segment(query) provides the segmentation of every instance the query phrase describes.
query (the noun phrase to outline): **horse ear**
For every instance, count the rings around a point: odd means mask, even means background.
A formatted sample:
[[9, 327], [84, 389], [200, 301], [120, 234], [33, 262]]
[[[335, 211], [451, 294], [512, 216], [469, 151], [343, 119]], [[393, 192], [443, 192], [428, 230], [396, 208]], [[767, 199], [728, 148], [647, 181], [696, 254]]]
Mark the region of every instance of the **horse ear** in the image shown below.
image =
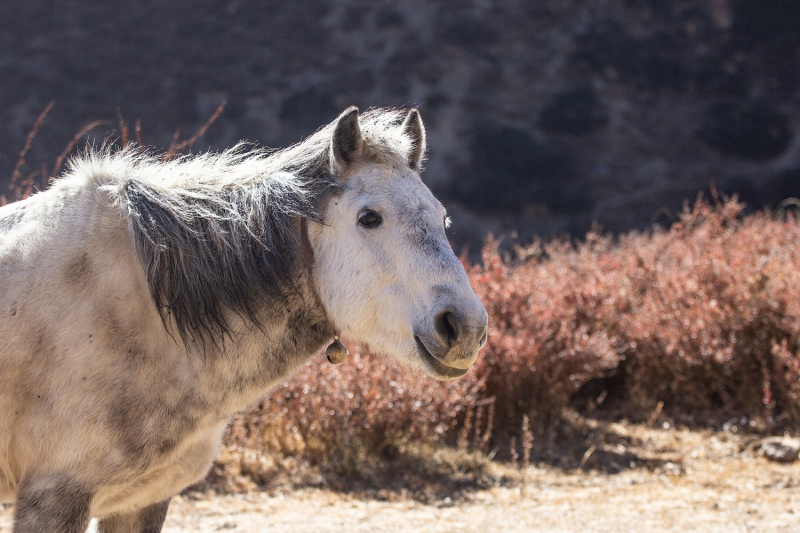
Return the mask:
[[425, 154], [426, 146], [426, 138], [425, 129], [419, 111], [415, 108], [408, 112], [402, 126], [403, 132], [411, 138], [412, 142], [412, 147], [409, 153], [409, 167], [418, 172], [421, 168], [421, 164]]
[[331, 159], [334, 166], [343, 171], [361, 155], [363, 148], [364, 140], [359, 126], [358, 117], [359, 110], [356, 106], [351, 106], [342, 113], [337, 119], [331, 141]]

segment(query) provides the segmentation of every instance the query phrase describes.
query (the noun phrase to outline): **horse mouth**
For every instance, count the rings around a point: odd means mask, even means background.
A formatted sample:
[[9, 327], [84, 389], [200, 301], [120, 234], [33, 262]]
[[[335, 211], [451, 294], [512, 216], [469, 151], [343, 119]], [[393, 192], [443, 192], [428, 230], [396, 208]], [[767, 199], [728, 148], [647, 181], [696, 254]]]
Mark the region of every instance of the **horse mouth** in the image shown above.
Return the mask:
[[457, 368], [446, 365], [435, 358], [425, 346], [418, 336], [414, 336], [417, 346], [417, 351], [427, 373], [438, 380], [449, 380], [461, 377], [468, 372], [469, 368], [465, 369]]

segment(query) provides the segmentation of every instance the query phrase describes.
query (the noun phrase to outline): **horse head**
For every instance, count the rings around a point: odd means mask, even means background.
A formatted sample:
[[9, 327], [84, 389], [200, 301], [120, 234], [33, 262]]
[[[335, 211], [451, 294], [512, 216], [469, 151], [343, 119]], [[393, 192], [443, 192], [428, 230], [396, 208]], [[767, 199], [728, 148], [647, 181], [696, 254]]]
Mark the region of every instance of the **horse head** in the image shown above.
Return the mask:
[[330, 132], [329, 156], [334, 190], [320, 210], [321, 220], [308, 225], [308, 239], [313, 252], [313, 279], [322, 304], [335, 331], [348, 338], [366, 344], [376, 352], [393, 356], [404, 364], [421, 369], [436, 379], [445, 380], [464, 376], [487, 341], [487, 312], [472, 289], [465, 271], [449, 244], [445, 231], [449, 224], [445, 209], [419, 177], [426, 148], [424, 126], [416, 108], [407, 112], [402, 122], [381, 126], [373, 122], [369, 113], [359, 116], [358, 108], [350, 107], [326, 130]]

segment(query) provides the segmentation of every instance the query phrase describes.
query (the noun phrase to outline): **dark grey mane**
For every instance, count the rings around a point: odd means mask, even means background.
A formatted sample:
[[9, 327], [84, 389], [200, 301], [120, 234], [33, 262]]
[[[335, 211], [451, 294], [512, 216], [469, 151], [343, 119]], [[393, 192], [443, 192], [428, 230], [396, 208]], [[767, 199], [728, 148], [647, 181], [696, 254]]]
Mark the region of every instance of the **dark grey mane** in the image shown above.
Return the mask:
[[267, 302], [283, 302], [295, 286], [302, 257], [301, 247], [293, 218], [318, 218], [315, 199], [325, 192], [309, 193], [273, 179], [266, 179], [244, 187], [224, 190], [214, 199], [193, 197], [191, 190], [160, 190], [147, 183], [134, 180], [128, 183], [126, 191], [137, 252], [143, 264], [153, 299], [164, 317], [171, 314], [179, 334], [186, 343], [202, 343], [207, 339], [218, 339], [231, 332], [225, 316], [226, 308], [256, 323], [260, 307]]
[[[218, 154], [206, 154], [168, 163], [129, 158], [137, 170], [121, 187], [121, 197], [129, 213], [135, 245], [146, 274], [151, 294], [165, 322], [171, 317], [181, 338], [188, 344], [217, 343], [233, 333], [225, 314], [230, 311], [258, 325], [259, 312], [264, 306], [284, 303], [297, 288], [296, 283], [302, 276], [303, 251], [298, 219], [318, 220], [321, 210], [336, 187], [336, 178], [329, 154], [330, 125], [297, 145], [271, 154], [260, 149], [246, 154], [240, 148]], [[361, 115], [362, 128], [371, 159], [390, 164], [407, 160], [408, 140], [396, 130], [403, 114], [393, 110], [378, 110]], [[168, 176], [160, 181], [159, 174]]]

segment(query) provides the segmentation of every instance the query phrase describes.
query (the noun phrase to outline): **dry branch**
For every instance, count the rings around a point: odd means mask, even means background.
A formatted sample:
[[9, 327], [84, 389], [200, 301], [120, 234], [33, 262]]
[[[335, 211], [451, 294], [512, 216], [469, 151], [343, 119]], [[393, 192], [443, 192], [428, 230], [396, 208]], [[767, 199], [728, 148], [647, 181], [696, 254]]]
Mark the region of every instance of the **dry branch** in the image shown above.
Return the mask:
[[124, 119], [120, 107], [117, 107], [116, 110], [117, 119], [120, 130], [121, 139], [120, 140], [123, 147], [127, 146], [130, 140], [129, 137], [129, 130], [127, 122]]
[[105, 120], [97, 120], [88, 124], [77, 133], [73, 137], [56, 159], [54, 165], [52, 173], [54, 177], [60, 170], [64, 160], [74, 148], [77, 144], [88, 132], [97, 127], [110, 125], [110, 122]]
[[25, 145], [20, 152], [14, 169], [12, 173], [11, 180], [12, 184], [18, 183], [21, 177], [21, 170], [26, 161], [25, 158], [32, 145], [32, 142], [40, 130], [46, 116], [54, 105], [54, 101], [50, 101], [40, 114], [36, 120], [26, 139]]
[[227, 100], [223, 100], [214, 112], [198, 131], [197, 133], [188, 139], [178, 143], [177, 141], [181, 130], [177, 130], [169, 147], [163, 157], [165, 159], [169, 159], [192, 145], [201, 137], [205, 134], [208, 129], [219, 117], [227, 105]]

